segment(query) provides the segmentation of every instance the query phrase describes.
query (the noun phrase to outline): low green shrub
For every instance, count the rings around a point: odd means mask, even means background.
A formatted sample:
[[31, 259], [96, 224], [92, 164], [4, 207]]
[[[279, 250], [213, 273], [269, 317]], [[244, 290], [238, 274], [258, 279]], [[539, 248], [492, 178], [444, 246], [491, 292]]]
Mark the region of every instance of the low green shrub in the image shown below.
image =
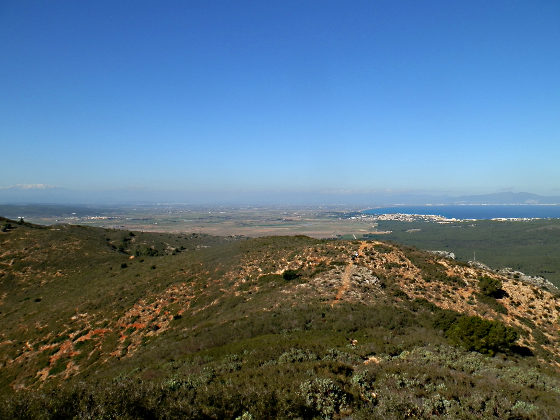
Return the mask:
[[315, 378], [301, 383], [300, 388], [300, 394], [305, 400], [305, 404], [313, 410], [314, 414], [320, 416], [324, 419], [332, 419], [346, 404], [346, 393], [332, 380], [328, 378]]
[[278, 363], [299, 363], [318, 360], [318, 356], [309, 350], [305, 350], [296, 348], [293, 348], [280, 355], [278, 359]]

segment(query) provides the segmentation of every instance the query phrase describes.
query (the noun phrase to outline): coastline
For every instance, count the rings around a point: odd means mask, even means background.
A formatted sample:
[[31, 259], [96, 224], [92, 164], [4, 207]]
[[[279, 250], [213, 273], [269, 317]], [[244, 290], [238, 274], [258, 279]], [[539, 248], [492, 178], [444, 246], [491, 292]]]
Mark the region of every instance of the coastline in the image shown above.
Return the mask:
[[438, 205], [404, 206], [378, 207], [362, 211], [361, 214], [370, 217], [378, 218], [376, 220], [394, 220], [411, 221], [427, 219], [438, 222], [451, 222], [485, 220], [506, 221], [524, 221], [546, 219], [556, 219], [560, 218], [560, 205], [544, 204], [510, 204], [502, 205], [486, 204], [482, 205], [474, 204], [460, 204], [458, 205]]

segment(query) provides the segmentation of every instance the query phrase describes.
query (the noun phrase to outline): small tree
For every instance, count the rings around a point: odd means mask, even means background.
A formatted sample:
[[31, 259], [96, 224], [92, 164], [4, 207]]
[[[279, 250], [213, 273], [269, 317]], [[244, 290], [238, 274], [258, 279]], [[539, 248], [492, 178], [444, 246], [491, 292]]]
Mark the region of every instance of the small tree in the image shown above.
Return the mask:
[[496, 279], [486, 276], [479, 278], [479, 286], [480, 292], [484, 295], [494, 297], [499, 297], [502, 292], [502, 283], [500, 280]]
[[463, 347], [467, 350], [493, 355], [497, 352], [506, 352], [510, 351], [518, 337], [518, 333], [514, 329], [503, 324], [497, 321], [490, 321], [478, 317], [460, 316], [446, 332], [446, 336], [454, 343]]

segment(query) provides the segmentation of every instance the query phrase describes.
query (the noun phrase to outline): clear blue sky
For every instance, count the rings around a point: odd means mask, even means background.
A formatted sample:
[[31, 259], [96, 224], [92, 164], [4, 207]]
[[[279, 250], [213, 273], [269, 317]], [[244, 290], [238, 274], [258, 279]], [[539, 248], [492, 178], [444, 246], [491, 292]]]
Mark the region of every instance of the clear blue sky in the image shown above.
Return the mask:
[[21, 184], [45, 184], [79, 190], [130, 189], [201, 191], [442, 191], [462, 193], [481, 193], [508, 190], [560, 195], [560, 1], [528, 1], [242, 1], [13, 1], [0, 2], [0, 144], [1, 148], [0, 187]]

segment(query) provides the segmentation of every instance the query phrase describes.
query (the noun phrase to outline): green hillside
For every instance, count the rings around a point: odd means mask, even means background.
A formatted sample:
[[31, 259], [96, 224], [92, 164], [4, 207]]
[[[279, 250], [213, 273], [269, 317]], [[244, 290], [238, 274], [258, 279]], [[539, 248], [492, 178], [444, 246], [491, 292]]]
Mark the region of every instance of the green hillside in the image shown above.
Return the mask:
[[0, 242], [0, 418], [355, 418], [477, 418], [554, 419], [560, 411], [560, 299], [555, 291], [543, 290], [522, 282], [409, 248], [373, 241], [324, 241], [301, 236], [250, 239], [189, 234], [177, 235], [135, 232], [63, 225], [45, 227], [1, 219]]
[[386, 235], [377, 235], [374, 237], [431, 250], [445, 250], [455, 253], [458, 258], [466, 261], [474, 258], [494, 268], [509, 267], [534, 276], [542, 276], [560, 287], [560, 218], [540, 220], [499, 222], [488, 220], [482, 220], [444, 224], [418, 221], [414, 222], [381, 221], [378, 229], [392, 232]]

